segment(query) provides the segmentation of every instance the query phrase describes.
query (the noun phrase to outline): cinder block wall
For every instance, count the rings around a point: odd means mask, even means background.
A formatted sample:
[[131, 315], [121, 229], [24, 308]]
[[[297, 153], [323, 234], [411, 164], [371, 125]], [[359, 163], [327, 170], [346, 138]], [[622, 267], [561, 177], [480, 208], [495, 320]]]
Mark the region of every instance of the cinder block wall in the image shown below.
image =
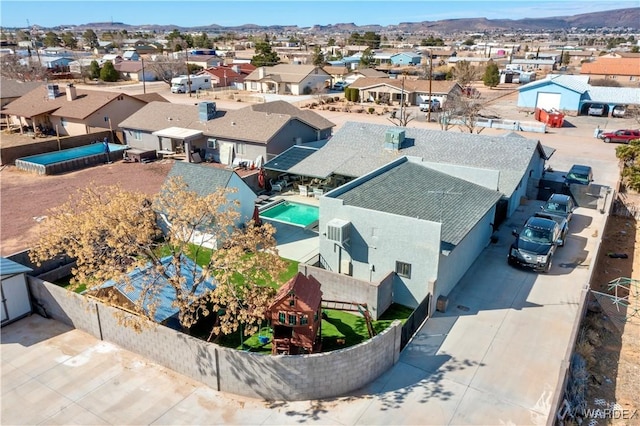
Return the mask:
[[397, 320], [385, 331], [372, 339], [352, 347], [327, 353], [295, 356], [271, 356], [234, 350], [200, 340], [166, 327], [150, 323], [140, 331], [121, 325], [121, 320], [129, 315], [118, 309], [84, 297], [37, 278], [29, 277], [29, 286], [36, 305], [50, 317], [89, 333], [99, 339], [111, 342], [217, 390], [249, 397], [270, 400], [305, 400], [340, 396], [357, 389], [376, 379], [398, 361], [400, 349], [401, 323]]
[[30, 293], [34, 310], [45, 317], [54, 319], [81, 330], [101, 339], [99, 319], [97, 312], [97, 307], [96, 302], [51, 283], [49, 283], [38, 278], [27, 276]]
[[333, 300], [347, 302], [366, 303], [371, 314], [374, 320], [378, 319], [390, 305], [392, 301], [393, 279], [389, 279], [388, 276], [380, 282], [369, 282], [356, 279], [350, 276], [339, 274], [306, 264], [300, 263], [297, 269], [306, 276], [312, 276], [321, 283], [322, 296], [323, 300]]

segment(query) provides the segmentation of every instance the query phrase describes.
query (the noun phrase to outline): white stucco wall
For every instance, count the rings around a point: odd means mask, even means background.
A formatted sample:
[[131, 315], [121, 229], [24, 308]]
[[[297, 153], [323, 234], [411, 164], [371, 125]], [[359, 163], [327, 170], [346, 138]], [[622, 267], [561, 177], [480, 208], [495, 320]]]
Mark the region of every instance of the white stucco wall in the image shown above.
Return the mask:
[[[357, 207], [343, 205], [342, 200], [322, 196], [320, 200], [319, 247], [320, 253], [333, 272], [341, 272], [341, 260], [351, 261], [352, 276], [360, 280], [379, 281], [391, 272], [396, 271], [396, 261], [411, 264], [411, 277], [398, 277], [393, 292], [393, 301], [410, 307], [416, 307], [427, 295], [429, 281], [435, 280], [437, 276], [441, 236], [441, 224]], [[337, 218], [351, 222], [351, 239], [348, 245], [342, 246], [326, 238], [327, 221]]]

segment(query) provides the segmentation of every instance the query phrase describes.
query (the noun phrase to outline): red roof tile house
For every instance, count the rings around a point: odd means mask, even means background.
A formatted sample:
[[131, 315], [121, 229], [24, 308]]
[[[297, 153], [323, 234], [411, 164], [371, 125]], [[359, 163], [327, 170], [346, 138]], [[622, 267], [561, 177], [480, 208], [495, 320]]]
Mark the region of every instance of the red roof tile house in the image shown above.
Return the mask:
[[322, 317], [321, 312], [321, 303], [322, 295], [320, 283], [313, 277], [308, 277], [299, 272], [288, 282], [280, 288], [273, 302], [269, 307], [270, 320], [273, 331], [272, 354], [297, 354], [318, 352], [321, 348], [320, 334]]
[[590, 82], [597, 79], [603, 79], [614, 80], [624, 87], [640, 87], [640, 60], [634, 57], [624, 58], [606, 58], [602, 57], [593, 62], [587, 62], [582, 64], [580, 74], [590, 76]]
[[218, 66], [207, 68], [198, 74], [210, 74], [213, 87], [228, 87], [239, 90], [244, 90], [244, 85], [245, 75], [241, 74], [239, 66]]
[[77, 90], [72, 84], [66, 85], [63, 92], [56, 84], [43, 85], [25, 94], [2, 109], [2, 113], [8, 116], [9, 122], [13, 125], [25, 126], [34, 129], [39, 126], [44, 129], [56, 130], [60, 136], [75, 136], [107, 130], [118, 130], [118, 124], [147, 104], [144, 100], [121, 93], [101, 91]]

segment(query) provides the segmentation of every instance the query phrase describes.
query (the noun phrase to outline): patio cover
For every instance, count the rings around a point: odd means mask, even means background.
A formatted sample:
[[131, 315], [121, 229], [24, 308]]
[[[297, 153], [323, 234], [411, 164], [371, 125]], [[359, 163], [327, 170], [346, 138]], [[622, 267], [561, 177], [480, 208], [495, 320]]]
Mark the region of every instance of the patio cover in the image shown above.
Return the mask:
[[162, 137], [180, 140], [187, 141], [201, 136], [203, 133], [202, 131], [184, 128], [176, 127], [171, 127], [164, 129], [153, 132], [152, 135]]
[[265, 163], [264, 168], [270, 170], [282, 173], [288, 173], [291, 168], [317, 151], [319, 149], [315, 148], [295, 145], [291, 147], [282, 153]]

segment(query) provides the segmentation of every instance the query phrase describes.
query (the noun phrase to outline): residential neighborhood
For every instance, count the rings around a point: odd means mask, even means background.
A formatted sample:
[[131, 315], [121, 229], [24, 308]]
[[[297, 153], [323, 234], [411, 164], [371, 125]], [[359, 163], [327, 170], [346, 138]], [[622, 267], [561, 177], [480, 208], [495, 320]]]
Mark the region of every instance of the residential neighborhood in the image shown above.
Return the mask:
[[601, 11], [554, 20], [545, 16], [521, 21], [517, 30], [503, 19], [473, 19], [377, 25], [186, 27], [108, 22], [57, 26], [3, 25], [0, 31], [0, 148], [2, 332], [2, 419], [9, 424], [288, 424], [314, 421], [347, 425], [394, 424], [604, 424], [615, 417], [631, 424], [640, 416], [637, 366], [640, 290], [635, 245], [640, 197], [636, 174], [640, 119], [640, 25], [640, 8], [618, 9], [618, 21]]

